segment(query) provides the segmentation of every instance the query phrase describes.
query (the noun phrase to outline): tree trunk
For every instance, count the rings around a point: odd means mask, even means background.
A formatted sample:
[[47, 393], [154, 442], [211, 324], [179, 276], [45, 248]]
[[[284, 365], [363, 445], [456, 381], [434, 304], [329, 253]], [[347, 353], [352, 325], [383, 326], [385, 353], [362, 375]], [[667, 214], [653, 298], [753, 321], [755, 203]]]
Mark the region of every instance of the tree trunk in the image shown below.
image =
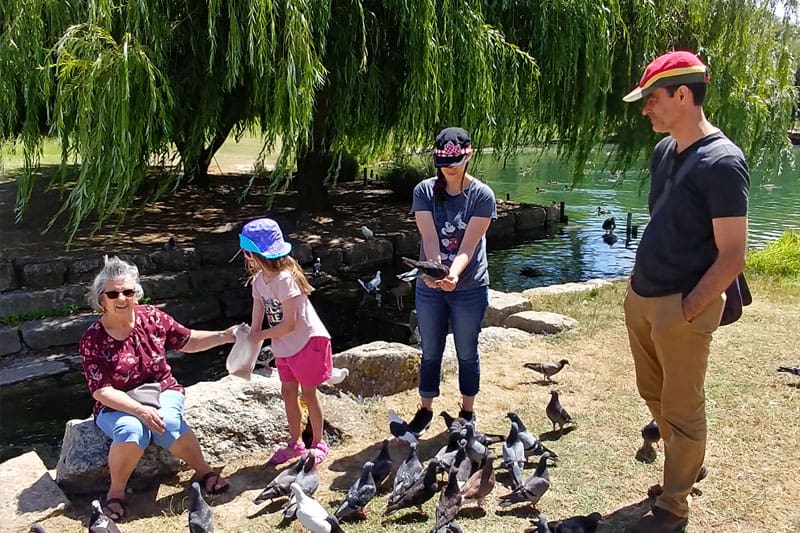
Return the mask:
[[299, 192], [297, 210], [304, 212], [330, 212], [332, 208], [324, 181], [329, 169], [331, 159], [329, 153], [317, 153], [309, 152], [297, 159], [297, 173], [293, 180], [294, 188]]

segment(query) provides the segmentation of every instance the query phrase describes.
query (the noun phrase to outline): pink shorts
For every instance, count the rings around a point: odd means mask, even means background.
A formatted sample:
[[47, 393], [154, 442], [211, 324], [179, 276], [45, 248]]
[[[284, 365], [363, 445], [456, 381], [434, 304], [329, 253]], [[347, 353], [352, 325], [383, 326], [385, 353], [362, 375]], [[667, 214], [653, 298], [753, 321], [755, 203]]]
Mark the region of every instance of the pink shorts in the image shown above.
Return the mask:
[[323, 383], [331, 377], [332, 371], [332, 352], [331, 341], [326, 337], [312, 337], [304, 347], [295, 355], [288, 357], [276, 357], [275, 362], [281, 383], [296, 381], [303, 387], [316, 387]]

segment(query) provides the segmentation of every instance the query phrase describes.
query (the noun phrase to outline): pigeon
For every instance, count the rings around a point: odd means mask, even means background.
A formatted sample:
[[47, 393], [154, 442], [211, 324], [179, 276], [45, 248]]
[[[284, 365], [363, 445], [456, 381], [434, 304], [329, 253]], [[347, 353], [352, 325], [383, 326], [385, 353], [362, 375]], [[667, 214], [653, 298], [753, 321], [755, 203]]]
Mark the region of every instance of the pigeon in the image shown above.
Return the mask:
[[213, 516], [211, 508], [202, 496], [200, 484], [195, 481], [190, 486], [188, 523], [190, 533], [214, 533], [214, 525]]
[[366, 239], [370, 239], [374, 237], [374, 233], [371, 229], [366, 226], [362, 226], [360, 229], [362, 236]]
[[596, 511], [588, 515], [578, 515], [562, 520], [552, 521], [548, 523], [549, 531], [556, 533], [592, 533], [597, 530], [599, 521], [602, 519], [602, 515]]
[[290, 488], [292, 495], [297, 500], [297, 508], [296, 515], [299, 522], [312, 533], [343, 533], [338, 521], [335, 517], [328, 514], [319, 502], [306, 494], [298, 483], [291, 483]]
[[552, 382], [551, 377], [561, 371], [564, 367], [564, 366], [569, 364], [569, 361], [565, 359], [561, 359], [558, 363], [547, 362], [539, 363], [533, 362], [523, 364], [524, 367], [544, 375], [548, 382]]
[[[411, 443], [408, 455], [400, 465], [395, 475], [393, 486], [392, 494], [401, 493], [405, 491], [422, 472], [422, 466], [416, 452], [417, 448], [417, 443]], [[390, 495], [390, 500], [393, 498]]]
[[402, 509], [412, 507], [417, 507], [421, 513], [423, 504], [432, 498], [439, 489], [436, 481], [437, 465], [435, 461], [430, 461], [424, 471], [416, 477], [412, 483], [407, 487], [405, 491], [397, 493], [393, 492], [390, 496], [384, 516], [389, 516]]
[[[299, 485], [304, 493], [310, 497], [313, 496], [319, 487], [320, 481], [319, 471], [316, 468], [315, 456], [311, 453], [309, 453], [305, 456], [302, 470], [298, 473], [293, 483]], [[298, 503], [295, 497], [291, 495], [285, 505], [283, 515], [285, 519], [290, 520], [295, 517]]]
[[391, 434], [398, 439], [408, 442], [410, 444], [419, 442], [417, 438], [405, 421], [400, 418], [393, 409], [389, 409], [390, 430]]
[[384, 440], [380, 451], [375, 459], [373, 460], [372, 475], [374, 479], [376, 487], [380, 487], [390, 474], [393, 463], [389, 451], [389, 440]]
[[546, 408], [546, 413], [553, 425], [553, 432], [558, 424], [559, 428], [559, 432], [563, 432], [563, 426], [568, 423], [575, 424], [575, 422], [567, 412], [561, 405], [559, 399], [559, 395], [557, 391], [551, 389], [551, 398]]
[[432, 261], [419, 261], [406, 257], [402, 257], [401, 259], [403, 263], [412, 268], [417, 270], [416, 276], [425, 278], [433, 281], [445, 278], [449, 273], [449, 267], [441, 263]]
[[471, 501], [477, 501], [478, 507], [482, 508], [484, 503], [485, 497], [493, 491], [496, 482], [493, 462], [495, 458], [494, 454], [490, 452], [487, 456], [482, 467], [471, 475], [461, 489], [463, 497], [462, 504]]
[[550, 530], [547, 517], [544, 513], [540, 513], [537, 518], [536, 522], [535, 527], [530, 527], [525, 529], [523, 533], [550, 533]]
[[474, 421], [469, 421], [462, 417], [455, 418], [445, 411], [442, 411], [439, 416], [443, 418], [444, 422], [447, 427], [449, 433], [459, 433], [467, 424], [472, 425], [475, 439], [485, 446], [486, 446], [504, 441], [506, 436], [488, 433], [489, 434], [483, 433], [474, 429]]
[[340, 383], [346, 379], [349, 375], [349, 368], [333, 368], [332, 370], [331, 377], [326, 381], [324, 383], [331, 386], [336, 385]]
[[518, 415], [513, 412], [508, 412], [507, 417], [518, 426], [518, 436], [523, 445], [526, 458], [527, 456], [534, 455], [540, 455], [546, 451], [549, 453], [552, 458], [557, 458], [557, 455], [546, 447], [530, 433]]
[[550, 456], [545, 452], [541, 457], [534, 473], [525, 480], [522, 485], [509, 494], [501, 496], [499, 504], [500, 507], [508, 507], [516, 503], [527, 502], [533, 506], [534, 510], [538, 511], [536, 505], [541, 498], [550, 487], [550, 483], [549, 474], [547, 470], [547, 461]]
[[298, 473], [302, 470], [305, 463], [306, 456], [303, 456], [290, 466], [280, 472], [270, 481], [259, 495], [255, 498], [254, 503], [259, 504], [265, 501], [288, 495], [290, 492], [290, 484], [295, 481]]
[[436, 508], [435, 523], [432, 533], [437, 533], [441, 531], [447, 531], [446, 526], [453, 521], [461, 507], [463, 496], [460, 492], [457, 477], [457, 471], [451, 470], [448, 477], [448, 481], [445, 490], [440, 493], [439, 501]]
[[163, 246], [163, 247], [165, 251], [169, 251], [173, 250], [177, 247], [175, 237], [171, 236], [168, 240]]
[[35, 533], [47, 533], [47, 532], [41, 525], [37, 524], [33, 524], [30, 529], [30, 532]]
[[381, 272], [382, 271], [378, 270], [372, 279], [366, 283], [358, 277], [357, 281], [361, 286], [368, 294], [379, 290], [381, 282]]
[[91, 503], [91, 513], [89, 525], [89, 533], [121, 533], [116, 524], [105, 514], [99, 501], [95, 499]]
[[610, 217], [606, 219], [605, 219], [602, 224], [602, 229], [608, 232], [610, 232], [617, 228], [616, 227], [615, 219], [614, 217]]
[[320, 276], [322, 272], [321, 267], [322, 269], [321, 258], [317, 257], [313, 265], [313, 277], [316, 277], [315, 278]]
[[467, 442], [466, 447], [467, 453], [470, 460], [477, 465], [482, 464], [488, 452], [488, 448], [482, 443], [475, 438], [475, 433], [474, 426], [468, 423], [462, 431]]
[[519, 432], [518, 425], [512, 421], [509, 434], [504, 443], [502, 448], [503, 466], [508, 470], [511, 475], [512, 483], [512, 489], [515, 490], [519, 488], [522, 483], [522, 473], [525, 462], [525, 456], [523, 443], [519, 438]]
[[472, 472], [472, 461], [469, 459], [467, 449], [467, 439], [461, 439], [458, 445], [458, 449], [449, 468], [449, 473], [455, 473], [459, 489], [464, 485], [469, 478]]
[[404, 309], [404, 300], [405, 296], [411, 294], [411, 284], [407, 281], [403, 281], [396, 286], [391, 288], [389, 291], [395, 298], [395, 302], [398, 310]]
[[791, 367], [786, 366], [782, 366], [777, 369], [778, 372], [783, 372], [791, 374], [798, 376], [800, 376], [800, 365], [795, 366]]
[[448, 472], [452, 465], [459, 449], [459, 443], [462, 438], [462, 432], [457, 433], [450, 433], [448, 437], [448, 441], [446, 445], [441, 448], [436, 454], [432, 460], [438, 464], [440, 471]]
[[373, 472], [374, 462], [368, 461], [363, 464], [361, 475], [353, 484], [349, 489], [345, 499], [334, 513], [334, 517], [340, 520], [351, 515], [356, 513], [365, 519], [364, 508], [375, 495], [377, 491], [376, 486], [376, 482], [373, 476]]
[[643, 440], [647, 443], [652, 444], [656, 444], [661, 438], [659, 428], [656, 421], [653, 419], [649, 423], [642, 427], [641, 433]]

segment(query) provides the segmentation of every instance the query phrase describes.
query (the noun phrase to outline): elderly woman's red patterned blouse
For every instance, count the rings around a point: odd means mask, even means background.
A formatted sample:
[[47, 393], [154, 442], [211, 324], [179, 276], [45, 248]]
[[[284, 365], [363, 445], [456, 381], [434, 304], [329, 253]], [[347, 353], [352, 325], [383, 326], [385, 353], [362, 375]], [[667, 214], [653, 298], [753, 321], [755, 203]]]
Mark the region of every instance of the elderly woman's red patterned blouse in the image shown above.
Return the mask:
[[[175, 379], [165, 356], [166, 350], [180, 350], [190, 338], [190, 330], [159, 309], [151, 305], [136, 305], [135, 310], [135, 325], [126, 339], [120, 341], [115, 339], [108, 334], [99, 320], [89, 327], [80, 340], [79, 351], [83, 358], [83, 367], [90, 394], [102, 388], [110, 386], [123, 391], [129, 390], [143, 383], [159, 381], [161, 385], [161, 390], [175, 390], [183, 393], [184, 389]], [[102, 407], [101, 402], [96, 402], [92, 413], [96, 416]]]

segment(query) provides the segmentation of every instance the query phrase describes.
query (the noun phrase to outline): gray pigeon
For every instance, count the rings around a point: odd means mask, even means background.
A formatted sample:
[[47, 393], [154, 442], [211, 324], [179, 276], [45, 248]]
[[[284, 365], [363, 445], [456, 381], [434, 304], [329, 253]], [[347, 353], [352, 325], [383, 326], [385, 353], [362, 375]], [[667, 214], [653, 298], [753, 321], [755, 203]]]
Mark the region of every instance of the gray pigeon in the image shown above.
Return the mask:
[[455, 418], [446, 411], [442, 411], [439, 416], [443, 418], [444, 422], [447, 427], [448, 433], [459, 433], [468, 424], [473, 426], [473, 430], [474, 436], [477, 441], [485, 446], [501, 442], [506, 438], [502, 435], [493, 434], [487, 433], [483, 433], [475, 429], [475, 423], [472, 421], [468, 421], [462, 417]]
[[214, 525], [213, 516], [211, 508], [202, 496], [200, 484], [195, 481], [190, 486], [188, 524], [191, 533], [214, 533]]
[[405, 257], [400, 258], [404, 264], [418, 271], [418, 275], [430, 280], [439, 280], [445, 278], [449, 273], [449, 267], [441, 263], [430, 261], [419, 261]]
[[471, 424], [466, 424], [465, 428], [462, 431], [467, 442], [466, 447], [467, 453], [470, 459], [474, 464], [478, 465], [482, 464], [488, 452], [488, 448], [476, 439], [475, 436], [474, 426]]
[[782, 366], [777, 369], [778, 372], [782, 372], [792, 374], [798, 376], [800, 376], [800, 365], [795, 366], [791, 367], [786, 366]]
[[512, 422], [508, 437], [503, 444], [502, 450], [503, 466], [509, 471], [512, 481], [512, 489], [516, 490], [522, 485], [522, 473], [525, 462], [526, 462], [523, 444], [519, 438], [517, 422]]
[[460, 439], [458, 446], [458, 450], [449, 469], [450, 473], [456, 472], [456, 479], [458, 483], [459, 489], [464, 485], [471, 475], [473, 463], [468, 456], [468, 452], [466, 449], [467, 443], [466, 439]]
[[91, 503], [91, 513], [89, 525], [89, 533], [121, 533], [114, 521], [105, 514], [99, 501], [95, 499]]
[[569, 364], [569, 360], [563, 359], [556, 363], [550, 362], [545, 362], [537, 363], [539, 362], [524, 363], [524, 367], [544, 375], [547, 381], [552, 381], [551, 377], [561, 371], [564, 367], [564, 366]]
[[532, 505], [534, 510], [537, 511], [536, 505], [549, 488], [550, 484], [549, 474], [547, 468], [547, 461], [550, 456], [545, 452], [541, 457], [538, 465], [534, 473], [525, 480], [522, 485], [510, 493], [500, 497], [499, 507], [508, 507], [516, 503], [526, 502]]
[[293, 482], [290, 486], [292, 496], [297, 502], [297, 508], [296, 515], [299, 522], [307, 529], [313, 533], [343, 533], [338, 521], [335, 517], [328, 514], [319, 502], [305, 493], [299, 484]]
[[417, 507], [422, 513], [422, 505], [433, 497], [439, 489], [436, 481], [437, 465], [434, 461], [430, 461], [424, 471], [416, 477], [412, 484], [408, 486], [406, 490], [400, 493], [391, 493], [384, 516], [389, 516], [402, 509], [412, 507]]
[[313, 277], [318, 277], [320, 276], [322, 272], [321, 267], [322, 269], [321, 258], [317, 257], [313, 265]]
[[463, 497], [462, 504], [472, 501], [477, 501], [478, 507], [482, 508], [486, 496], [491, 493], [494, 488], [496, 483], [493, 462], [495, 458], [493, 453], [490, 452], [483, 464], [482, 468], [473, 473], [462, 487], [461, 490]]
[[[314, 454], [308, 453], [305, 458], [302, 470], [297, 475], [293, 483], [299, 485], [304, 493], [310, 497], [313, 496], [319, 487], [320, 481], [319, 473], [317, 469]], [[290, 520], [295, 517], [297, 508], [297, 501], [293, 494], [285, 504], [283, 515], [285, 519]]]
[[553, 521], [548, 523], [549, 531], [556, 533], [592, 533], [597, 530], [599, 521], [602, 519], [602, 515], [596, 511], [588, 515], [578, 515], [562, 520]]
[[524, 533], [550, 533], [547, 516], [543, 513], [539, 513], [535, 526], [524, 529]]
[[575, 424], [575, 422], [567, 412], [561, 405], [559, 399], [559, 394], [556, 390], [551, 390], [551, 398], [546, 408], [546, 413], [553, 425], [553, 432], [558, 424], [559, 428], [559, 432], [563, 432], [563, 426], [566, 424]]
[[41, 525], [37, 524], [33, 524], [30, 529], [30, 532], [35, 533], [47, 533], [47, 532]]
[[375, 292], [379, 290], [381, 282], [381, 272], [379, 269], [374, 276], [370, 281], [366, 282], [357, 277], [357, 281], [366, 292], [369, 293]]
[[374, 462], [368, 461], [363, 464], [361, 475], [353, 484], [349, 489], [345, 499], [335, 512], [334, 515], [338, 521], [355, 513], [359, 514], [361, 518], [366, 518], [363, 509], [370, 502], [377, 492], [376, 485], [373, 475]]
[[435, 524], [431, 533], [437, 533], [441, 531], [447, 531], [446, 526], [452, 522], [459, 511], [461, 507], [463, 497], [459, 489], [457, 477], [457, 471], [451, 470], [449, 474], [447, 486], [440, 494], [440, 496], [436, 511]]
[[518, 426], [518, 436], [524, 447], [525, 455], [527, 457], [531, 455], [540, 455], [546, 451], [549, 453], [552, 458], [557, 458], [557, 454], [543, 445], [534, 435], [529, 432], [519, 416], [513, 412], [508, 412], [507, 417]]
[[391, 471], [393, 463], [389, 451], [389, 440], [384, 440], [380, 451], [377, 457], [373, 461], [372, 474], [376, 487], [380, 487], [388, 477]]
[[[414, 481], [421, 473], [423, 469], [416, 451], [417, 447], [417, 443], [411, 443], [408, 455], [398, 468], [393, 483], [392, 495], [404, 492]], [[390, 500], [393, 498], [390, 495]]]
[[419, 442], [416, 436], [411, 430], [407, 422], [401, 419], [393, 409], [389, 409], [389, 421], [390, 431], [393, 436], [410, 444]]
[[462, 440], [463, 429], [462, 432], [449, 434], [447, 444], [438, 451], [432, 460], [432, 461], [437, 463], [440, 472], [448, 472], [452, 465], [459, 448], [459, 441]]
[[263, 490], [254, 500], [255, 505], [266, 501], [285, 496], [290, 494], [290, 484], [295, 481], [298, 473], [302, 470], [307, 456], [303, 456], [290, 466], [277, 474], [266, 486]]

